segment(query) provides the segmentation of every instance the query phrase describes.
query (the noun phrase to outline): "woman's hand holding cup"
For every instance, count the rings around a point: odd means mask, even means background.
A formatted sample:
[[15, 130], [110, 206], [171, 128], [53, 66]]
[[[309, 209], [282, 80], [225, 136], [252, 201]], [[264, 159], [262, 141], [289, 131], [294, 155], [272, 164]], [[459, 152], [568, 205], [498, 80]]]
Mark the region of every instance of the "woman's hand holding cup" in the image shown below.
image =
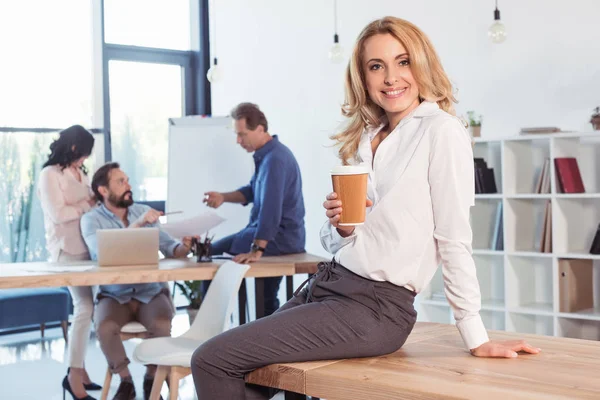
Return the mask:
[[332, 182], [333, 192], [326, 196], [326, 200], [323, 204], [326, 210], [326, 214], [332, 226], [336, 227], [339, 234], [343, 237], [350, 236], [354, 231], [356, 225], [362, 225], [366, 217], [366, 207], [370, 207], [373, 203], [367, 199], [365, 203], [367, 196], [368, 177], [369, 171], [365, 166], [359, 165], [344, 165], [335, 167], [330, 171]]
[[[326, 196], [326, 201], [322, 204], [326, 210], [326, 215], [329, 219], [330, 224], [336, 228], [337, 228], [338, 232], [342, 237], [346, 237], [351, 235], [355, 231], [355, 226], [340, 226], [340, 216], [342, 212], [342, 202], [338, 198], [337, 193], [333, 192]], [[372, 200], [366, 199], [365, 207], [371, 207], [373, 204]]]

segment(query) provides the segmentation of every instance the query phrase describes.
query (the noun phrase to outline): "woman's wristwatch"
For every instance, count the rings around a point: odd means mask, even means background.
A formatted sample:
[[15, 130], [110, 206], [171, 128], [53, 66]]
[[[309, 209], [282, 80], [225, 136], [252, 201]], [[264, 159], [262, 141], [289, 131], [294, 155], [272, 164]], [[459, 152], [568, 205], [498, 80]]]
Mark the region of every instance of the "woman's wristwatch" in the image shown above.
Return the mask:
[[260, 252], [264, 253], [266, 249], [263, 247], [258, 246], [256, 243], [252, 243], [251, 246], [251, 252], [253, 253]]

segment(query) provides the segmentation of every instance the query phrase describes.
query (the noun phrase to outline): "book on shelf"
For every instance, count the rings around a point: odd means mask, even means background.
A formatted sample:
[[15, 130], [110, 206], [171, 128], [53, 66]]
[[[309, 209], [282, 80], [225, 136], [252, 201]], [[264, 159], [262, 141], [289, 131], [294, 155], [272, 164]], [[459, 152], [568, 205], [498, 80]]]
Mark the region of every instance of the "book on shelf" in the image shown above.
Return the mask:
[[600, 224], [599, 224], [590, 249], [590, 253], [593, 254], [600, 255]]
[[569, 313], [589, 309], [594, 307], [593, 290], [593, 260], [575, 259], [560, 259], [558, 263], [559, 297], [559, 311]]
[[497, 188], [495, 180], [494, 172], [494, 168], [488, 168], [487, 164], [483, 158], [474, 158], [475, 182], [475, 194], [486, 194], [497, 193]]
[[521, 128], [520, 133], [521, 134], [543, 134], [556, 133], [561, 132], [561, 129], [557, 127], [529, 127], [527, 128]]
[[504, 249], [504, 245], [503, 247], [504, 242], [503, 235], [503, 226], [502, 222], [501, 222], [498, 228], [499, 229], [499, 233], [497, 239], [495, 247], [495, 250], [499, 251], [503, 251]]
[[547, 157], [542, 167], [538, 176], [538, 179], [536, 183], [535, 193], [541, 194], [545, 194], [550, 193], [550, 159]]
[[538, 225], [537, 234], [535, 240], [535, 250], [544, 253], [552, 253], [552, 211], [551, 202], [548, 200], [546, 203], [543, 215]]
[[572, 157], [562, 157], [560, 158], [555, 158], [554, 160], [559, 191], [562, 193], [584, 193], [585, 191], [584, 186], [578, 165], [576, 158]]
[[502, 202], [498, 202], [495, 219], [490, 246], [490, 250], [503, 250], [503, 239], [502, 206]]
[[548, 200], [547, 205], [546, 226], [546, 231], [544, 239], [544, 246], [541, 252], [548, 253], [552, 253], [553, 249], [552, 248], [552, 209], [551, 202]]

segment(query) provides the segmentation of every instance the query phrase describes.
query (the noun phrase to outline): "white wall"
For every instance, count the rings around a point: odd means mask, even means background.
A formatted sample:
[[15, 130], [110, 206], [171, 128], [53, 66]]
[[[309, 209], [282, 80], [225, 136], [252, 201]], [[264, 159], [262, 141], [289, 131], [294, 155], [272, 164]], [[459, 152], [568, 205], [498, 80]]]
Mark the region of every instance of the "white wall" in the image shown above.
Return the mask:
[[[594, 106], [600, 105], [600, 55], [599, 0], [544, 1], [540, 0], [500, 0], [499, 5], [509, 36], [505, 43], [496, 46], [487, 40], [487, 30], [493, 21], [494, 2], [490, 0], [431, 0], [423, 1], [391, 0], [338, 0], [340, 40], [348, 56], [358, 32], [371, 20], [390, 14], [409, 20], [424, 30], [432, 40], [450, 77], [459, 89], [457, 110], [461, 115], [471, 108], [484, 115], [482, 136], [515, 136], [522, 126], [557, 126], [567, 130], [590, 131], [588, 122]], [[213, 115], [225, 115], [240, 101], [255, 101], [266, 113], [272, 134], [279, 134], [282, 141], [294, 151], [302, 170], [307, 217], [307, 251], [324, 254], [319, 243], [318, 231], [325, 218], [321, 204], [331, 185], [327, 172], [337, 161], [328, 139], [342, 120], [339, 109], [343, 99], [343, 65], [331, 64], [326, 56], [333, 39], [333, 0], [215, 0], [217, 55], [225, 77], [212, 87]]]

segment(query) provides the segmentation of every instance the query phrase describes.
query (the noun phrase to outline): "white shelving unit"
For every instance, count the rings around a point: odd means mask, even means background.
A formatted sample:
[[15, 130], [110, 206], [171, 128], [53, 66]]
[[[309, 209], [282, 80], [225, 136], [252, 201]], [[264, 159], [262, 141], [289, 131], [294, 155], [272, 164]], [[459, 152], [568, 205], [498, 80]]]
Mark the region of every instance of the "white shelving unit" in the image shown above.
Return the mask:
[[[498, 194], [478, 194], [471, 215], [473, 234], [473, 254], [482, 295], [481, 316], [487, 328], [501, 330], [595, 340], [600, 340], [600, 255], [589, 254], [589, 250], [600, 221], [600, 132], [592, 132], [521, 136], [498, 139], [475, 138], [474, 157], [483, 157], [489, 167], [493, 168]], [[571, 313], [559, 312], [559, 260], [569, 258], [593, 260], [594, 308]], [[443, 278], [439, 267], [430, 285], [417, 296], [418, 320], [448, 323], [455, 323], [448, 301], [438, 296], [443, 290]], [[586, 192], [579, 194], [563, 194], [558, 192], [554, 161], [555, 157], [576, 157]], [[552, 221], [552, 253], [540, 253], [540, 225], [543, 221], [547, 201], [551, 203]], [[533, 193], [546, 158], [550, 158], [550, 194]], [[503, 250], [491, 250], [498, 204], [502, 202]]]

